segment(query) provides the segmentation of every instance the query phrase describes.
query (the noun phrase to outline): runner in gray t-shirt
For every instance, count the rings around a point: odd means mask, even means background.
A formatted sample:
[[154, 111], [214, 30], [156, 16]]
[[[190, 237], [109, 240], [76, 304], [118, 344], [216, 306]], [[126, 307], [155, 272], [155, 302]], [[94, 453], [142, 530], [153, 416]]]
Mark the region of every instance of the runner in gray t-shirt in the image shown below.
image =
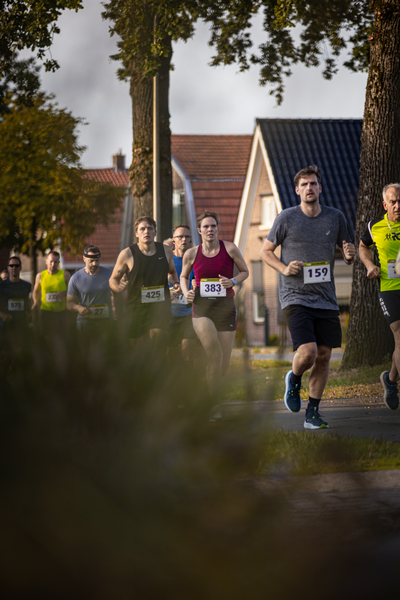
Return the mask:
[[[341, 346], [341, 332], [333, 273], [335, 250], [337, 245], [341, 249], [346, 263], [351, 265], [355, 256], [354, 239], [343, 214], [339, 210], [319, 205], [319, 196], [322, 190], [320, 173], [317, 166], [311, 166], [301, 170], [294, 178], [297, 193], [300, 197], [300, 206], [282, 211], [277, 217], [261, 251], [261, 258], [270, 266], [279, 272], [279, 299], [286, 314], [295, 352], [292, 368], [285, 376], [285, 404], [290, 412], [299, 412], [301, 407], [300, 391], [302, 373], [311, 368], [309, 383], [309, 398], [304, 427], [309, 429], [326, 428], [328, 424], [321, 419], [318, 408], [329, 374], [329, 366], [332, 348]], [[276, 257], [275, 250], [281, 245], [281, 258]]]
[[69, 282], [67, 294], [67, 309], [78, 313], [77, 316], [77, 328], [81, 331], [95, 331], [100, 332], [107, 331], [113, 320], [111, 300], [111, 290], [109, 286], [109, 280], [112, 273], [111, 269], [100, 266], [100, 251], [96, 246], [90, 245], [84, 249], [83, 259], [85, 263], [85, 267], [74, 274], [71, 278]]

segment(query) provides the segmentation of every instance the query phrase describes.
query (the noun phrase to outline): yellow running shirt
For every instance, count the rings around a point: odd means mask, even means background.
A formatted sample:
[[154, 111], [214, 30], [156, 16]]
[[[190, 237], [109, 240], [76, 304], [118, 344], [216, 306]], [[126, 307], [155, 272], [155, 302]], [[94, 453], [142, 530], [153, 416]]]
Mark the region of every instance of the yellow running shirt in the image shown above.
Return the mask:
[[381, 278], [377, 280], [381, 292], [385, 291], [400, 290], [400, 277], [394, 272], [394, 266], [400, 247], [400, 223], [389, 221], [386, 213], [383, 218], [378, 218], [369, 222], [364, 234], [361, 239], [365, 246], [369, 247], [374, 246], [376, 261], [381, 271]]
[[61, 300], [56, 300], [56, 294], [61, 291], [66, 291], [67, 287], [64, 276], [64, 270], [60, 270], [54, 275], [49, 274], [47, 270], [41, 271], [41, 310], [56, 312], [60, 312], [66, 310], [66, 296], [65, 294]]

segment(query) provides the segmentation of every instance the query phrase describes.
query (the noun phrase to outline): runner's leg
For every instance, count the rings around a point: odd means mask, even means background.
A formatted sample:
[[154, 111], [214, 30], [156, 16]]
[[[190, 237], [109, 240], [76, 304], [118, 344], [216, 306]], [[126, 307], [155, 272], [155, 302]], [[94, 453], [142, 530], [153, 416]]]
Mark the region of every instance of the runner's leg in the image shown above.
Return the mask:
[[395, 382], [398, 380], [400, 372], [400, 322], [399, 320], [390, 324], [390, 327], [393, 333], [394, 337], [395, 344], [395, 348], [394, 352], [392, 356], [392, 366], [390, 371], [389, 376], [390, 381]]
[[332, 349], [328, 346], [324, 345], [319, 345], [317, 348], [317, 353], [313, 367], [312, 365], [309, 381], [309, 394], [312, 398], [321, 399], [324, 390], [329, 376], [330, 361]]
[[206, 353], [207, 359], [207, 381], [210, 392], [214, 394], [218, 397], [220, 385], [223, 354], [215, 324], [208, 317], [199, 317], [197, 318], [193, 318], [193, 327]]
[[218, 331], [218, 337], [219, 341], [222, 351], [222, 360], [221, 375], [223, 376], [227, 373], [229, 366], [233, 345], [235, 337], [235, 331]]
[[301, 376], [304, 372], [312, 367], [315, 361], [317, 356], [318, 350], [317, 344], [313, 342], [309, 342], [311, 343], [306, 343], [299, 346], [294, 354], [292, 368], [293, 373], [297, 376]]

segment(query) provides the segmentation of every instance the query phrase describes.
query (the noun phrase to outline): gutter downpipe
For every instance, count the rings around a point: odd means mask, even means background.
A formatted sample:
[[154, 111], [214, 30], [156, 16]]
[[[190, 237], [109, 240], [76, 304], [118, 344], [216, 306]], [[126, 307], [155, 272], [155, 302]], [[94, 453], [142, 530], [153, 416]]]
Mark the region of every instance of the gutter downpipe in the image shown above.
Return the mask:
[[185, 203], [187, 211], [189, 223], [191, 229], [193, 242], [194, 247], [200, 243], [199, 235], [197, 229], [197, 222], [196, 218], [194, 200], [192, 188], [191, 184], [190, 179], [183, 169], [172, 155], [171, 159], [172, 167], [177, 173], [183, 181], [184, 185], [185, 195]]

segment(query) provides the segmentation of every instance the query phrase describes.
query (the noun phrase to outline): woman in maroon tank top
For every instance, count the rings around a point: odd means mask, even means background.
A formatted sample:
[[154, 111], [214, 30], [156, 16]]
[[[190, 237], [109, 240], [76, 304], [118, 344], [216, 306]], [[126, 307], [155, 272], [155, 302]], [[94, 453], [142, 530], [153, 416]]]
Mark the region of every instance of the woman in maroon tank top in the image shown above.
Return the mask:
[[[181, 288], [188, 303], [192, 303], [193, 327], [207, 355], [208, 362], [207, 369], [207, 379], [210, 392], [218, 398], [221, 378], [228, 370], [236, 329], [236, 310], [233, 299], [234, 295], [233, 287], [242, 283], [249, 275], [247, 266], [238, 248], [234, 243], [218, 239], [218, 215], [207, 211], [198, 216], [198, 231], [202, 238], [202, 243], [198, 246], [187, 250], [184, 256], [181, 278]], [[192, 267], [195, 275], [196, 291], [189, 289], [189, 279]], [[234, 278], [234, 271], [236, 266], [237, 273]]]

